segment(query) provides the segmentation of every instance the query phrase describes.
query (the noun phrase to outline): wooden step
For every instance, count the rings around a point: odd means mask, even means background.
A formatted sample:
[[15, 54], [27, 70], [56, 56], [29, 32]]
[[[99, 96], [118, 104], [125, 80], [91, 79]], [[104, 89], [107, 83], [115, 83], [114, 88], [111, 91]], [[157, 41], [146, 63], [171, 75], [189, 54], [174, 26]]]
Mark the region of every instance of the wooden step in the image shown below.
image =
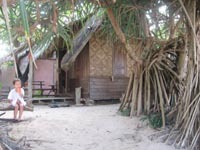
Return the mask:
[[27, 99], [28, 101], [32, 101], [32, 104], [34, 102], [38, 102], [39, 104], [53, 102], [57, 101], [61, 101], [66, 102], [67, 101], [74, 100], [74, 97], [34, 97], [36, 98]]

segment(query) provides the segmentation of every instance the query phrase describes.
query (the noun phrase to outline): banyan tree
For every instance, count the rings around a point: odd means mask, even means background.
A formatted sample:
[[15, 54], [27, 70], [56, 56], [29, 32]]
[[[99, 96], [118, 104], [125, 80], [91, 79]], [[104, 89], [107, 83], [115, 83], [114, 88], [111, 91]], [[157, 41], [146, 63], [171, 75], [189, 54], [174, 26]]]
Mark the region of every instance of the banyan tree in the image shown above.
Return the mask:
[[150, 115], [156, 113], [162, 118], [163, 131], [166, 126], [170, 126], [169, 132], [163, 136], [163, 141], [179, 147], [188, 147], [192, 149], [199, 149], [200, 145], [200, 122], [199, 118], [200, 114], [200, 88], [199, 84], [200, 78], [199, 74], [200, 52], [200, 1], [196, 0], [70, 0], [66, 1], [50, 0], [16, 0], [0, 0], [1, 8], [0, 17], [5, 20], [4, 27], [0, 29], [0, 33], [1, 39], [7, 39], [10, 41], [11, 49], [14, 55], [21, 51], [28, 51], [34, 63], [34, 53], [38, 56], [51, 45], [56, 37], [63, 37], [69, 50], [74, 48], [71, 44], [74, 37], [73, 29], [70, 23], [79, 20], [83, 24], [96, 13], [103, 16], [103, 20], [99, 28], [101, 34], [97, 35], [108, 39], [109, 42], [118, 43], [123, 46], [124, 51], [130, 59], [131, 73], [128, 85], [125, 94], [123, 95], [119, 111], [128, 111], [130, 116]]
[[130, 116], [145, 114], [158, 113], [161, 115], [163, 128], [169, 123], [174, 125], [171, 131], [168, 135], [165, 136], [164, 140], [178, 147], [190, 147], [191, 149], [198, 148], [200, 129], [199, 118], [199, 83], [199, 52], [200, 48], [199, 35], [199, 9], [200, 3], [196, 1], [185, 1], [179, 0], [177, 1], [139, 1], [129, 2], [131, 1], [118, 2], [112, 7], [107, 8], [107, 13], [115, 32], [119, 37], [115, 40], [119, 40], [124, 46], [125, 50], [132, 60], [132, 72], [126, 92], [122, 99], [120, 111], [130, 110]]

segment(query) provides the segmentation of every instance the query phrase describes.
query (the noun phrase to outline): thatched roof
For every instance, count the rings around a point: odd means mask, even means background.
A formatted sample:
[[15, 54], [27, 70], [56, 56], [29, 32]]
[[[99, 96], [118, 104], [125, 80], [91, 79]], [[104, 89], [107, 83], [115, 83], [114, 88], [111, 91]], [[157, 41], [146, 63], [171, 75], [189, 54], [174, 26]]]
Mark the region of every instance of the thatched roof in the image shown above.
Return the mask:
[[100, 16], [98, 11], [97, 13], [90, 18], [88, 20], [85, 25], [77, 34], [73, 40], [72, 50], [65, 54], [61, 62], [61, 68], [65, 70], [67, 70], [71, 64], [75, 61], [77, 57], [83, 49], [84, 47], [88, 42], [92, 36], [93, 34], [98, 28], [101, 25], [103, 18], [101, 14]]
[[[54, 38], [53, 37], [53, 33], [52, 35], [48, 35], [48, 32], [47, 34], [48, 38], [44, 38], [47, 36], [44, 37], [43, 42], [42, 41], [39, 45], [35, 44], [32, 46], [34, 58], [37, 59], [42, 55], [48, 50], [51, 49], [51, 45]], [[9, 54], [4, 57], [0, 59], [0, 65], [1, 65], [6, 62], [11, 61], [13, 61], [13, 53], [16, 54], [17, 60], [19, 57], [19, 59], [27, 54], [29, 50], [28, 48], [28, 44], [27, 43], [23, 43], [22, 45], [17, 48], [14, 49], [14, 52], [10, 52]], [[51, 52], [50, 50], [49, 52]]]
[[[72, 46], [73, 47], [71, 51], [65, 55], [62, 61], [62, 65], [66, 65], [65, 64], [74, 60], [88, 41], [93, 33], [94, 33], [101, 23], [102, 22], [102, 18], [98, 13], [89, 18], [88, 20], [85, 24], [85, 25], [81, 30], [81, 31], [77, 33], [72, 42], [73, 43]], [[36, 59], [37, 59], [42, 55], [45, 53], [49, 53], [53, 52], [50, 50], [49, 52], [49, 49], [52, 49], [52, 44], [55, 35], [50, 33], [46, 33], [48, 34], [43, 38], [44, 42], [40, 42], [42, 43], [39, 45], [33, 45], [33, 54], [35, 58]], [[17, 54], [17, 57], [20, 58], [26, 55], [28, 50], [28, 45], [24, 43], [19, 47], [14, 50], [14, 53]], [[9, 61], [13, 61], [13, 56], [11, 51], [8, 55], [0, 59], [0, 65], [4, 63]], [[73, 56], [73, 60], [72, 59]]]

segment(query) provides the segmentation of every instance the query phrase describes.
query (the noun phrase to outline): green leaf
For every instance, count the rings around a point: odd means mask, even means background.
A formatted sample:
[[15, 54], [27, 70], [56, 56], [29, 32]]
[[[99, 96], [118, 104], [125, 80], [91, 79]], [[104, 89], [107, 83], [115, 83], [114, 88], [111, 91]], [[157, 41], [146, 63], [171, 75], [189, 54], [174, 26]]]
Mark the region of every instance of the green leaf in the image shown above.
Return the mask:
[[23, 25], [25, 33], [25, 36], [30, 37], [30, 31], [28, 17], [26, 9], [24, 0], [20, 0], [19, 2], [20, 8], [20, 12]]

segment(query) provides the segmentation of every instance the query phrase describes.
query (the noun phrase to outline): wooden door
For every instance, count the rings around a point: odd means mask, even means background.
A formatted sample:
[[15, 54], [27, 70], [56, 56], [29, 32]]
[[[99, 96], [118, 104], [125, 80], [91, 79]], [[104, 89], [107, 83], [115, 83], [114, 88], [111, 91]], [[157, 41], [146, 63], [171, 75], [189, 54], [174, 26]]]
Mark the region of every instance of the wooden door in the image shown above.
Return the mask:
[[64, 49], [60, 49], [58, 52], [58, 61], [59, 65], [58, 63], [59, 68], [58, 72], [59, 76], [58, 74], [59, 78], [58, 83], [58, 92], [61, 93], [65, 93], [66, 87], [67, 89], [66, 84], [66, 75], [65, 71], [61, 69], [61, 61], [64, 55], [66, 54], [67, 50], [63, 48]]
[[127, 70], [127, 60], [126, 53], [124, 51], [122, 46], [115, 44], [113, 51], [113, 76], [126, 76]]

